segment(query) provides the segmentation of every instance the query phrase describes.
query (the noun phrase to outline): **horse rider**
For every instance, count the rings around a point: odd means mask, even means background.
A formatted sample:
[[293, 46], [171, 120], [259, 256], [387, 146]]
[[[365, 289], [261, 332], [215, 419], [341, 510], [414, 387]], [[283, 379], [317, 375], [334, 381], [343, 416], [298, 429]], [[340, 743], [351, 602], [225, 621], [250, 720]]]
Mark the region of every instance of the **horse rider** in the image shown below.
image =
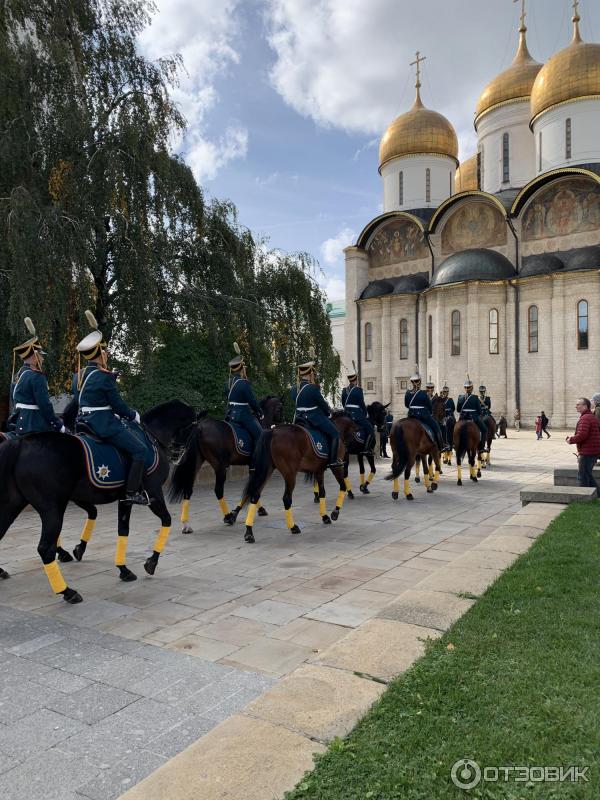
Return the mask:
[[439, 424], [432, 416], [432, 407], [431, 396], [427, 390], [421, 388], [421, 378], [417, 371], [411, 376], [410, 381], [412, 385], [412, 389], [408, 389], [405, 394], [405, 405], [408, 410], [408, 417], [416, 418], [429, 426], [433, 433], [439, 450], [444, 452], [447, 448], [443, 443], [441, 430]]
[[329, 467], [334, 468], [343, 466], [344, 462], [339, 460], [338, 454], [339, 450], [339, 434], [337, 429], [330, 419], [331, 410], [316, 384], [315, 361], [309, 361], [297, 367], [297, 384], [291, 387], [290, 393], [296, 407], [294, 421], [296, 423], [319, 430], [328, 437], [330, 448], [330, 460]]
[[486, 394], [487, 390], [485, 385], [479, 385], [479, 397], [482, 407], [482, 416], [484, 417], [491, 416], [491, 398]]
[[142, 489], [142, 483], [145, 471], [145, 461], [146, 449], [143, 443], [126, 428], [118, 418], [140, 424], [140, 417], [138, 412], [128, 407], [121, 397], [117, 384], [117, 374], [108, 370], [108, 359], [107, 344], [103, 339], [102, 333], [95, 329], [77, 344], [77, 352], [87, 361], [87, 365], [78, 371], [75, 393], [79, 406], [78, 422], [82, 422], [100, 439], [110, 443], [128, 454], [132, 458], [127, 476], [125, 502], [142, 505], [148, 505], [150, 499]]
[[373, 447], [375, 440], [374, 428], [368, 416], [367, 408], [365, 403], [363, 390], [358, 384], [358, 376], [355, 370], [348, 374], [349, 385], [343, 388], [341, 397], [342, 405], [352, 419], [364, 433], [364, 455], [373, 455]]
[[234, 348], [237, 354], [229, 363], [230, 376], [226, 389], [228, 410], [225, 418], [227, 422], [238, 424], [246, 430], [250, 437], [253, 452], [262, 431], [262, 427], [259, 420], [263, 419], [264, 415], [253, 391], [252, 386], [247, 377], [247, 371], [243, 355], [241, 355], [238, 344], [234, 342]]
[[483, 410], [481, 402], [478, 396], [473, 393], [473, 382], [468, 377], [464, 383], [464, 387], [465, 393], [459, 396], [457, 405], [457, 409], [462, 418], [475, 422], [479, 429], [481, 438], [479, 452], [486, 452], [487, 428], [484, 423], [482, 417]]
[[25, 322], [32, 337], [25, 342], [13, 348], [14, 360], [18, 355], [24, 363], [17, 374], [13, 376], [11, 383], [11, 399], [14, 411], [11, 427], [19, 437], [29, 433], [56, 431], [66, 432], [62, 422], [56, 415], [50, 400], [47, 378], [43, 371], [44, 353], [30, 318], [26, 318]]
[[[455, 413], [456, 409], [454, 401], [449, 395], [450, 389], [445, 383], [441, 390], [440, 396], [444, 401], [444, 411], [445, 423], [442, 431], [448, 435], [448, 420], [450, 417], [454, 423], [455, 421]], [[451, 442], [446, 442], [450, 450], [451, 448]]]
[[429, 396], [432, 401], [436, 395], [435, 392], [435, 385], [431, 378], [431, 376], [427, 382], [426, 381], [425, 387], [426, 391]]

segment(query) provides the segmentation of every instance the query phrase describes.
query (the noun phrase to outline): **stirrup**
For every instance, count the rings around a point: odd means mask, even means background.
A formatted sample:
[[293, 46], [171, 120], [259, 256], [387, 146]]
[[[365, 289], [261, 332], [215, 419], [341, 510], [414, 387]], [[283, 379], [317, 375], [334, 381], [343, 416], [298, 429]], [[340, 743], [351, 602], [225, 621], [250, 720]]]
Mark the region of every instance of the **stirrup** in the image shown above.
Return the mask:
[[150, 502], [149, 496], [145, 490], [141, 491], [127, 492], [124, 502], [131, 504], [147, 506]]
[[340, 467], [345, 467], [345, 462], [341, 461], [338, 460], [327, 465], [328, 468], [333, 469]]

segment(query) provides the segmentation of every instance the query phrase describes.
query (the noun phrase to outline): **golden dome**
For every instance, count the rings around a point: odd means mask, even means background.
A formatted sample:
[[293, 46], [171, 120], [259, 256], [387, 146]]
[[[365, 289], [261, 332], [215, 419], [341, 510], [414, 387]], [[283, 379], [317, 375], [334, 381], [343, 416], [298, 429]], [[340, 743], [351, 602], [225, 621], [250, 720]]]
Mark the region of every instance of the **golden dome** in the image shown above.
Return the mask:
[[600, 97], [600, 43], [583, 43], [579, 31], [579, 15], [573, 16], [574, 32], [571, 44], [550, 58], [540, 71], [535, 81], [531, 95], [531, 123], [542, 113], [563, 102], [589, 97]]
[[456, 133], [451, 123], [442, 115], [423, 106], [420, 96], [418, 84], [415, 101], [411, 110], [399, 116], [389, 125], [380, 142], [379, 155], [380, 171], [384, 164], [394, 158], [411, 155], [426, 154], [432, 154], [450, 157], [458, 163], [458, 142]]
[[455, 173], [455, 192], [472, 191], [479, 190], [477, 171], [477, 153], [461, 163]]
[[533, 59], [528, 50], [526, 40], [526, 29], [523, 22], [520, 29], [520, 36], [518, 50], [510, 67], [501, 73], [488, 84], [480, 96], [477, 104], [475, 122], [476, 127], [481, 116], [498, 106], [508, 103], [526, 100], [530, 97], [534, 83], [538, 74], [542, 68], [541, 64]]

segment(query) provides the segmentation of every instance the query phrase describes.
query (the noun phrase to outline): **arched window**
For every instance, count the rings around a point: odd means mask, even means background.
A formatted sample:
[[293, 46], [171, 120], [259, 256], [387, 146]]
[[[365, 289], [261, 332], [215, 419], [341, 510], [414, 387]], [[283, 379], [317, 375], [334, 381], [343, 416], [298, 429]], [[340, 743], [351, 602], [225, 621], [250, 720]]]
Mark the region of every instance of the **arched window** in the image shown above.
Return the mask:
[[404, 318], [400, 320], [399, 327], [399, 351], [400, 359], [408, 359], [408, 324], [407, 319]]
[[365, 361], [371, 361], [373, 356], [372, 333], [372, 325], [369, 321], [365, 325]]
[[426, 168], [426, 202], [429, 203], [431, 202], [431, 172], [430, 168]]
[[579, 350], [588, 349], [588, 300], [580, 300], [577, 305], [578, 331], [577, 344]]
[[533, 305], [528, 308], [528, 349], [530, 353], [538, 352], [538, 306]]
[[399, 205], [402, 206], [404, 201], [403, 200], [403, 171], [400, 171], [399, 176]]
[[508, 184], [509, 180], [509, 136], [508, 132], [503, 133], [502, 146], [502, 153], [503, 175], [503, 182]]
[[460, 355], [460, 329], [461, 325], [460, 314], [459, 310], [453, 310], [451, 317], [451, 355]]
[[433, 322], [432, 315], [428, 315], [428, 358], [432, 359], [433, 355]]
[[499, 333], [498, 310], [494, 308], [489, 311], [489, 354], [499, 354]]
[[572, 127], [571, 118], [567, 118], [565, 124], [565, 156], [567, 160], [572, 158], [572, 154], [571, 137]]

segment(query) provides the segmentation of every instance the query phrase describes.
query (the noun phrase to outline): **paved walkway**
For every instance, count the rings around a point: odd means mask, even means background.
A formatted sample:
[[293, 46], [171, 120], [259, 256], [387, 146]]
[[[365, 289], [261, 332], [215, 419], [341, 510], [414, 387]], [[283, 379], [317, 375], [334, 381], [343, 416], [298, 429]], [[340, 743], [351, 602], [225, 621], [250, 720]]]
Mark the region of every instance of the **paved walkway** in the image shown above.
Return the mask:
[[[135, 584], [121, 584], [112, 565], [116, 522], [114, 508], [101, 508], [97, 527], [83, 562], [62, 565], [66, 579], [85, 596], [80, 606], [70, 606], [52, 596], [35, 551], [39, 526], [36, 514], [24, 513], [1, 543], [0, 564], [13, 575], [0, 584], [0, 796], [9, 800], [13, 797], [106, 800], [116, 797], [297, 668], [313, 670], [340, 665], [319, 659], [354, 628], [385, 625], [392, 619], [402, 620], [403, 611], [384, 610], [402, 593], [421, 583], [413, 599], [418, 607], [423, 590], [444, 591], [444, 567], [476, 547], [520, 509], [517, 490], [524, 484], [551, 482], [551, 468], [576, 464], [561, 434], [538, 443], [530, 431], [494, 443], [493, 464], [477, 485], [455, 486], [455, 468], [448, 468], [436, 495], [426, 495], [423, 486], [414, 486], [415, 502], [390, 500], [391, 484], [381, 479], [390, 462], [381, 462], [370, 496], [347, 500], [337, 524], [322, 526], [308, 486], [297, 486], [295, 512], [303, 535], [291, 536], [285, 528], [281, 506], [282, 485], [275, 479], [264, 495], [271, 516], [255, 521], [256, 545], [243, 544], [243, 525], [223, 526], [215, 499], [208, 487], [200, 487], [193, 498], [191, 521], [196, 533], [184, 537], [176, 525], [154, 578], [146, 577], [141, 566], [157, 531], [153, 519], [144, 509], [134, 511], [128, 563], [141, 577]], [[70, 509], [63, 533], [64, 547], [76, 544], [82, 524], [81, 511]], [[472, 593], [476, 574], [465, 562], [463, 584]], [[444, 621], [465, 611], [457, 607], [438, 610]], [[231, 483], [227, 495], [234, 502], [241, 486]], [[331, 657], [344, 660], [344, 641]], [[330, 503], [336, 498], [333, 482], [329, 479]], [[430, 629], [439, 629], [428, 608]]]

